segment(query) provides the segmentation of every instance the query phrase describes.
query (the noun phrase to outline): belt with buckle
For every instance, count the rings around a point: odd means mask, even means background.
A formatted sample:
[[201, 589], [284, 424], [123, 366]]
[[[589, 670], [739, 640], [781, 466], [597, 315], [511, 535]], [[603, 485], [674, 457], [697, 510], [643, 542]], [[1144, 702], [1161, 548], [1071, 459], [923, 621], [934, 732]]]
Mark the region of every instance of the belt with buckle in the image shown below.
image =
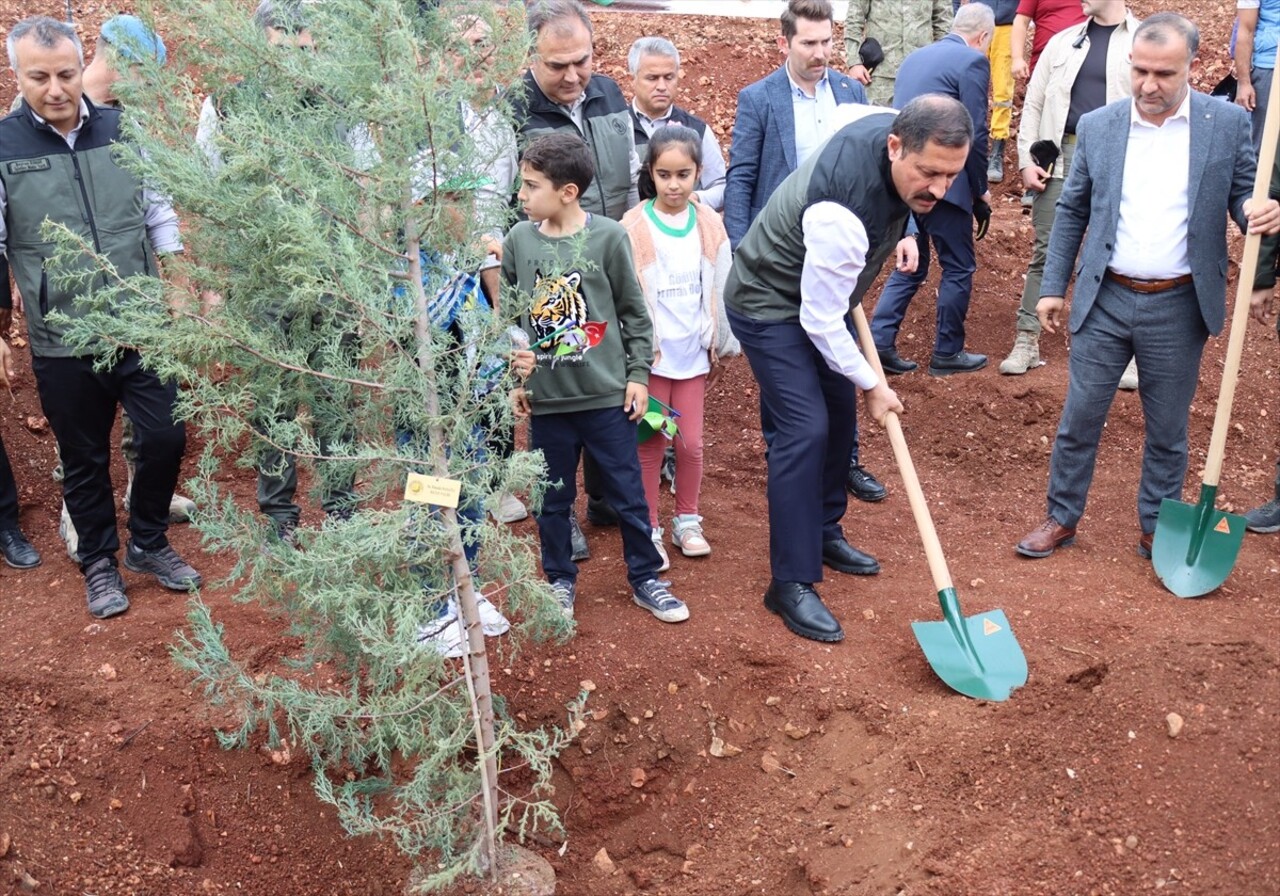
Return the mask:
[[1138, 293], [1149, 294], [1159, 293], [1192, 283], [1193, 279], [1191, 274], [1186, 274], [1175, 278], [1159, 279], [1137, 279], [1126, 276], [1107, 269], [1105, 273], [1105, 278]]

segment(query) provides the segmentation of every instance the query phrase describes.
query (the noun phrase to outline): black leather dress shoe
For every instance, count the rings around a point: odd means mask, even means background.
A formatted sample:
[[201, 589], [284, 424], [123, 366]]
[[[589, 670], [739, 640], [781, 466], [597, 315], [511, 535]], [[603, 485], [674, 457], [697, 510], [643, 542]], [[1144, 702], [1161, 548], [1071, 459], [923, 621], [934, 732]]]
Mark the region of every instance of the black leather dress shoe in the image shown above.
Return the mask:
[[619, 519], [615, 510], [602, 498], [588, 497], [586, 514], [588, 522], [595, 526], [605, 527], [618, 525]]
[[19, 569], [28, 569], [38, 566], [41, 562], [40, 554], [18, 528], [10, 528], [0, 530], [0, 552], [9, 566]]
[[918, 369], [918, 363], [901, 357], [895, 348], [879, 349], [878, 347], [877, 352], [883, 369], [886, 375], [901, 375]]
[[934, 376], [945, 376], [957, 373], [964, 373], [976, 371], [986, 366], [988, 359], [986, 355], [962, 351], [950, 356], [933, 355], [929, 367], [929, 373]]
[[788, 629], [802, 637], [823, 642], [837, 642], [844, 639], [843, 629], [824, 604], [812, 585], [803, 583], [780, 582], [773, 579], [764, 597], [764, 604], [767, 609], [780, 616]]
[[850, 493], [856, 498], [864, 502], [875, 503], [883, 500], [887, 495], [887, 490], [883, 484], [878, 481], [875, 476], [858, 463], [851, 463], [847, 478], [847, 486]]
[[856, 575], [873, 575], [880, 572], [880, 564], [874, 558], [858, 550], [843, 539], [834, 539], [823, 543], [822, 560], [825, 565], [839, 572]]

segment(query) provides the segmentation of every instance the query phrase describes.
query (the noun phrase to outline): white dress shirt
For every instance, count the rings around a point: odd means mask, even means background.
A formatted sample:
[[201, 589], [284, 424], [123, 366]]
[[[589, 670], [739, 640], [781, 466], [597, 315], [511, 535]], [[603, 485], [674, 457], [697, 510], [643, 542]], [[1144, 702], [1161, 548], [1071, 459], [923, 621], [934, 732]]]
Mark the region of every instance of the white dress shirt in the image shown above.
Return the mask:
[[849, 209], [835, 202], [825, 201], [810, 206], [801, 217], [806, 252], [800, 280], [801, 298], [799, 320], [806, 333], [831, 369], [845, 376], [864, 390], [873, 388], [878, 381], [875, 371], [861, 353], [847, 325], [851, 295], [866, 265], [869, 241], [864, 225]]
[[1117, 226], [1109, 268], [1119, 274], [1138, 279], [1168, 279], [1191, 273], [1187, 248], [1189, 206], [1188, 187], [1190, 163], [1190, 91], [1176, 111], [1158, 127], [1140, 118], [1135, 105], [1131, 106], [1130, 129], [1128, 137]]

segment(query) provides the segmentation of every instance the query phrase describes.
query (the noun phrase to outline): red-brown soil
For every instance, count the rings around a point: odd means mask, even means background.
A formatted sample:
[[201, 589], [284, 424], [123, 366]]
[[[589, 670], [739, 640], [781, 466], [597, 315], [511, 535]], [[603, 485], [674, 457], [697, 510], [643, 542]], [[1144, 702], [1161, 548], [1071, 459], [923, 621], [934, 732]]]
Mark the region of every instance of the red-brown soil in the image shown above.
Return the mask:
[[[579, 895], [988, 894], [1280, 893], [1280, 674], [1280, 536], [1248, 536], [1227, 584], [1203, 600], [1177, 600], [1134, 553], [1142, 423], [1137, 395], [1117, 396], [1077, 545], [1040, 562], [1019, 559], [1011, 545], [1042, 516], [1048, 456], [1065, 387], [1066, 344], [1045, 338], [1046, 366], [1019, 378], [1001, 378], [993, 367], [1008, 349], [1032, 233], [1011, 174], [999, 189], [969, 317], [969, 348], [992, 355], [993, 366], [975, 375], [936, 379], [917, 373], [893, 381], [906, 404], [905, 429], [958, 591], [968, 611], [1004, 608], [1031, 666], [1029, 683], [1001, 705], [960, 698], [936, 680], [910, 633], [910, 621], [939, 618], [935, 593], [885, 434], [864, 423], [864, 460], [892, 490], [882, 505], [853, 504], [846, 520], [850, 540], [880, 557], [885, 571], [873, 579], [828, 578], [821, 590], [849, 631], [845, 642], [829, 647], [790, 636], [759, 602], [768, 577], [764, 471], [754, 383], [744, 361], [735, 360], [711, 397], [703, 511], [715, 554], [697, 562], [676, 555], [670, 577], [693, 611], [687, 624], [664, 627], [630, 604], [614, 531], [589, 530], [594, 557], [582, 567], [577, 636], [566, 645], [497, 656], [497, 687], [523, 721], [554, 726], [584, 679], [595, 681], [586, 730], [559, 760], [556, 797], [568, 829], [568, 844], [534, 843], [559, 872], [559, 893]], [[97, 624], [84, 611], [81, 577], [61, 550], [52, 434], [38, 426], [40, 412], [25, 352], [18, 350], [20, 374], [2, 429], [22, 492], [24, 526], [46, 558], [35, 571], [0, 570], [0, 891], [63, 894], [398, 894], [410, 868], [387, 844], [349, 838], [312, 793], [305, 758], [220, 750], [211, 732], [222, 721], [167, 656], [185, 604], [154, 584], [129, 578], [134, 608], [121, 618]], [[629, 41], [643, 33], [669, 33], [685, 52], [684, 104], [708, 117], [727, 146], [736, 91], [777, 65], [773, 22], [612, 14], [597, 16], [600, 68], [618, 76]], [[1277, 447], [1280, 348], [1273, 329], [1255, 325], [1248, 335], [1221, 490], [1224, 504], [1240, 511], [1268, 498]], [[291, 647], [277, 623], [212, 587], [205, 593], [237, 654], [263, 666]], [[1218, 390], [1225, 337], [1210, 341], [1192, 416], [1192, 462], [1185, 495], [1195, 500]], [[1195, 4], [1206, 44], [1195, 81], [1204, 88], [1221, 76], [1234, 3]], [[923, 293], [907, 321], [899, 348], [919, 360], [931, 350], [933, 309]], [[201, 554], [198, 532], [179, 526], [172, 537], [212, 582], [231, 568], [231, 558]], [[0, 4], [0, 26], [34, 10], [11, 0]], [[228, 480], [248, 503], [252, 480], [229, 466]], [[719, 759], [708, 751], [713, 735], [742, 752]], [[617, 868], [610, 876], [591, 861], [604, 848]], [[107, 11], [76, 7], [88, 29]], [[1170, 712], [1186, 720], [1177, 738], [1166, 727]]]

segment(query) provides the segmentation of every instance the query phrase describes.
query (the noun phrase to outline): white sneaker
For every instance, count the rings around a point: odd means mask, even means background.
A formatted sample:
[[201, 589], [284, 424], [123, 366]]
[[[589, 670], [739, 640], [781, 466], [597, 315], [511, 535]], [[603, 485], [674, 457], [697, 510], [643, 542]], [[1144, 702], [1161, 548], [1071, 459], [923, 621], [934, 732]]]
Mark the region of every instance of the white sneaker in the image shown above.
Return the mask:
[[466, 639], [461, 620], [454, 602], [449, 600], [435, 619], [419, 627], [417, 631], [417, 642], [420, 647], [433, 650], [445, 658], [460, 658], [466, 653]]
[[80, 564], [80, 558], [78, 552], [78, 533], [71, 519], [65, 502], [62, 502], [59, 527], [59, 535], [64, 540], [68, 557], [74, 562]]
[[477, 607], [483, 633], [487, 636], [493, 637], [505, 634], [510, 628], [510, 622], [486, 596], [477, 591]]
[[489, 512], [496, 522], [507, 524], [518, 522], [527, 518], [529, 514], [526, 506], [514, 494], [506, 493], [499, 496], [495, 507]]
[[663, 543], [663, 538], [664, 530], [660, 527], [651, 529], [651, 538], [654, 546], [660, 556], [661, 562], [658, 572], [667, 571], [670, 567], [670, 562], [668, 554]]
[[672, 541], [675, 546], [680, 548], [683, 554], [688, 557], [696, 557], [705, 556], [711, 554], [711, 548], [703, 534], [701, 525], [702, 517], [697, 515], [681, 515], [673, 518]]

